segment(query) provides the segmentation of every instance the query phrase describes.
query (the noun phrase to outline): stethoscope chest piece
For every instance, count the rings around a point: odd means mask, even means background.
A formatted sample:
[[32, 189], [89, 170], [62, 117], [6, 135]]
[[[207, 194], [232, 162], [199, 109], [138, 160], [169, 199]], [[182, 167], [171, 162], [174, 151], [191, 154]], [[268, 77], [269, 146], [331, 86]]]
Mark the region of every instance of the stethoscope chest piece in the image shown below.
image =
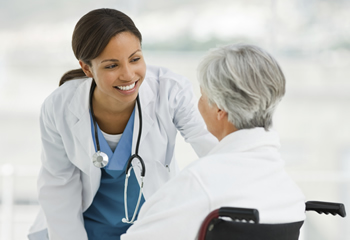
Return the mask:
[[95, 167], [100, 168], [104, 168], [108, 163], [108, 158], [107, 154], [103, 153], [105, 152], [98, 151], [97, 152], [93, 154], [93, 163]]

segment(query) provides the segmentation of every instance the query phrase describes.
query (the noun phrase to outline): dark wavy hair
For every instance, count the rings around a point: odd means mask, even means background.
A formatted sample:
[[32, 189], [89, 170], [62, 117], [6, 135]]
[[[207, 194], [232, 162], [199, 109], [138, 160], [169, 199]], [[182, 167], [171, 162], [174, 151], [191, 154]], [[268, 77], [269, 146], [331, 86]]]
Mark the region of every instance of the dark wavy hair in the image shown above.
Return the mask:
[[[107, 45], [112, 37], [122, 32], [129, 32], [135, 35], [142, 43], [142, 35], [136, 27], [132, 19], [125, 14], [117, 10], [113, 9], [102, 8], [91, 11], [82, 17], [78, 22], [75, 27], [72, 38], [72, 48], [76, 58], [91, 66], [91, 60], [99, 56]], [[87, 77], [81, 68], [79, 69], [71, 70], [64, 74], [60, 80], [59, 85], [60, 86], [67, 81], [78, 78]]]

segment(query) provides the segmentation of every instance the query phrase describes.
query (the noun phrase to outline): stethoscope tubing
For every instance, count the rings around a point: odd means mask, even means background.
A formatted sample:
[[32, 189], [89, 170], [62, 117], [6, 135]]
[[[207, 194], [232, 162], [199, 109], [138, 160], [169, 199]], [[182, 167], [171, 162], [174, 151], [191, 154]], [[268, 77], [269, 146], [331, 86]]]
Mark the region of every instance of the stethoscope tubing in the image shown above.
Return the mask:
[[141, 173], [141, 177], [144, 177], [145, 175], [145, 165], [143, 160], [138, 154], [141, 137], [142, 131], [142, 117], [141, 106], [139, 98], [139, 94], [136, 99], [137, 103], [138, 110], [139, 116], [139, 131], [137, 141], [136, 143], [135, 154], [134, 154], [129, 158], [125, 172], [125, 174], [128, 174], [128, 171], [131, 166], [132, 160], [135, 158], [139, 159], [139, 163], [140, 162], [142, 166]]
[[93, 93], [96, 87], [96, 84], [94, 80], [93, 79], [92, 84], [90, 90], [90, 97], [89, 99], [90, 109], [93, 121], [94, 127], [94, 131], [96, 146], [98, 152], [100, 152], [100, 147], [98, 135], [97, 126], [93, 109], [92, 99]]

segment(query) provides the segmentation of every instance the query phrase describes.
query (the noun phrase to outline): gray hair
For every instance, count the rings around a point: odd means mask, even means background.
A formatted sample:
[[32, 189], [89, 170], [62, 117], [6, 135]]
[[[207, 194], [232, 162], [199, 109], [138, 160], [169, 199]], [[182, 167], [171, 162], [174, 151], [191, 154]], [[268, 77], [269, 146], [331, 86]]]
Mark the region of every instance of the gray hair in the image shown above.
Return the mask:
[[207, 97], [210, 106], [216, 104], [218, 108], [223, 110], [228, 113], [228, 121], [232, 123], [237, 129], [246, 129], [258, 127], [262, 127], [268, 130], [272, 125], [272, 116], [275, 108], [285, 93], [285, 77], [280, 67], [277, 62], [272, 56], [262, 49], [256, 46], [250, 45], [238, 44], [236, 45], [228, 45], [211, 50], [201, 62], [198, 68], [198, 78], [200, 87]]

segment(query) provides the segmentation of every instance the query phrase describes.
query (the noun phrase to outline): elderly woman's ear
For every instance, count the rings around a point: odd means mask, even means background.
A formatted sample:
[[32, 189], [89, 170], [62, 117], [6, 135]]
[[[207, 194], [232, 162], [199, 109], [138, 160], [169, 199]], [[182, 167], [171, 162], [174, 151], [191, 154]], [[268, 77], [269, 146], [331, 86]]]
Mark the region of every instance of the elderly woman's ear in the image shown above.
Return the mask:
[[227, 120], [228, 115], [227, 112], [223, 110], [218, 108], [219, 107], [215, 107], [217, 108], [217, 120], [219, 121], [224, 120], [228, 121]]

